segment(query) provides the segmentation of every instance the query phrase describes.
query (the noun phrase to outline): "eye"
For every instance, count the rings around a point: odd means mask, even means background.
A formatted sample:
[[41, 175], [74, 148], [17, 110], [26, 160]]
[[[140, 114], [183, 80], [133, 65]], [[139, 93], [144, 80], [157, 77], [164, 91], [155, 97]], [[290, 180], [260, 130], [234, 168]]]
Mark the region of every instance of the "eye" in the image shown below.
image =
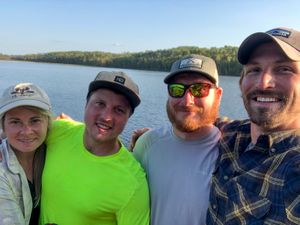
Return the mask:
[[99, 107], [104, 107], [105, 105], [106, 104], [102, 101], [99, 101], [95, 102], [95, 105]]
[[126, 109], [125, 109], [122, 107], [117, 107], [116, 110], [117, 113], [121, 114], [125, 114], [126, 113]]
[[10, 119], [9, 124], [15, 125], [20, 124], [22, 123], [18, 120], [11, 120]]
[[277, 71], [281, 73], [292, 73], [293, 71], [293, 69], [288, 66], [281, 66], [277, 68]]
[[42, 122], [42, 118], [36, 117], [38, 118], [32, 118], [30, 121], [31, 124], [37, 124]]
[[250, 67], [249, 67], [245, 69], [245, 75], [253, 75], [257, 74], [262, 70], [258, 67], [254, 66]]

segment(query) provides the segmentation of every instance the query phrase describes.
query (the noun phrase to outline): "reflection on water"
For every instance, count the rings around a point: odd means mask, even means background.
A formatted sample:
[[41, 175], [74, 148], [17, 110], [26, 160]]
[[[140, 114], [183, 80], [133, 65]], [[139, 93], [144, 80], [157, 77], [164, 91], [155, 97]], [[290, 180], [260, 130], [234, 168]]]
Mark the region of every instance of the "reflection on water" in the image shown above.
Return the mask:
[[[53, 111], [55, 115], [64, 112], [72, 116], [74, 119], [82, 121], [86, 95], [89, 84], [100, 71], [105, 70], [111, 71], [120, 69], [82, 66], [53, 64], [9, 61], [0, 61], [0, 92], [10, 85], [21, 82], [32, 82], [42, 87], [48, 94], [51, 100], [53, 107]], [[167, 95], [166, 85], [162, 82], [167, 73], [163, 72], [156, 72], [136, 70], [131, 70], [121, 69], [136, 81], [140, 88], [140, 94], [142, 101], [140, 105], [136, 110], [134, 114], [130, 119], [121, 137], [125, 144], [127, 145], [131, 134], [134, 129], [144, 127], [157, 127], [168, 122], [167, 116], [165, 110]], [[246, 118], [246, 114], [242, 102], [238, 85], [238, 77], [229, 77], [221, 76], [220, 83], [223, 89], [223, 97], [220, 110], [220, 115], [224, 115], [235, 119], [240, 118]]]

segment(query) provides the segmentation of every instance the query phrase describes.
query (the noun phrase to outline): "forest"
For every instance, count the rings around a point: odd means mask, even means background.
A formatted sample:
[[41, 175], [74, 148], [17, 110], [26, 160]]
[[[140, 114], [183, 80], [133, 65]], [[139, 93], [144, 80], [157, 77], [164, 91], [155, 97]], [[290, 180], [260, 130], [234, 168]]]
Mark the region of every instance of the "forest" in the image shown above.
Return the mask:
[[237, 47], [228, 46], [220, 47], [204, 48], [185, 46], [174, 48], [161, 50], [132, 53], [128, 52], [122, 53], [113, 53], [97, 51], [90, 52], [80, 51], [72, 51], [54, 52], [38, 54], [15, 55], [7, 56], [0, 54], [0, 58], [4, 59], [19, 60], [39, 62], [57, 63], [70, 64], [118, 68], [159, 71], [169, 71], [172, 63], [181, 57], [192, 54], [201, 54], [213, 58], [216, 62], [218, 69], [220, 75], [225, 75], [238, 76], [241, 70], [241, 66], [237, 60]]

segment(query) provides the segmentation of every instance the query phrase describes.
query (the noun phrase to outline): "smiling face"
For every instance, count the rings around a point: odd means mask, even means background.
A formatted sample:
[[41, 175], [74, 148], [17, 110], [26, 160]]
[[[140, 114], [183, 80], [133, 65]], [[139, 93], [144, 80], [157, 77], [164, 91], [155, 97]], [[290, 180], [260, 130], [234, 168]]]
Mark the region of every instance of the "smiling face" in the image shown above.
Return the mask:
[[86, 105], [84, 119], [86, 126], [84, 138], [85, 138], [85, 144], [87, 148], [93, 148], [98, 145], [106, 143], [115, 144], [117, 141], [119, 136], [123, 130], [130, 116], [131, 112], [131, 108], [129, 102], [125, 96], [112, 91], [108, 89], [98, 89], [91, 94]]
[[[181, 132], [186, 132], [188, 133], [197, 131], [203, 127], [213, 124], [218, 116], [219, 106], [222, 94], [222, 89], [220, 88], [214, 87], [210, 89], [208, 96], [199, 98], [200, 97], [194, 97], [191, 92], [187, 90], [183, 96], [179, 98], [174, 98], [169, 95], [167, 103], [167, 113], [170, 121], [175, 129]], [[211, 81], [204, 77], [196, 73], [184, 73], [176, 76], [170, 83], [176, 83], [181, 84], [188, 85], [196, 83], [208, 83], [213, 85]]]
[[36, 109], [33, 107], [22, 106], [12, 109], [5, 113], [3, 120], [3, 130], [7, 138], [8, 142], [12, 147], [16, 151], [24, 153], [31, 152], [35, 151], [44, 141], [46, 137], [47, 133], [48, 125], [48, 117], [42, 114]]
[[298, 128], [300, 127], [300, 62], [292, 61], [285, 56], [280, 48], [275, 43], [271, 42], [260, 45], [257, 47], [251, 56], [248, 62], [244, 67], [243, 73], [240, 82], [240, 86], [245, 107], [252, 122], [266, 131], [282, 130]]

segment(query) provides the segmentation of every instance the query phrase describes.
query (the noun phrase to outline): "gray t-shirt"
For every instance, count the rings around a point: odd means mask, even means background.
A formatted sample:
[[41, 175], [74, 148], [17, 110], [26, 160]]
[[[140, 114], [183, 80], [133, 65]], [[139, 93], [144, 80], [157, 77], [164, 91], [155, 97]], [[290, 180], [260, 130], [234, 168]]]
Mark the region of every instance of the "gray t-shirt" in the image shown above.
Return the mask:
[[208, 205], [212, 173], [214, 169], [216, 160], [218, 156], [218, 148], [217, 144], [221, 134], [218, 128], [214, 127], [209, 135], [203, 137], [198, 140], [192, 141], [182, 140], [174, 134], [171, 126], [169, 126], [147, 132], [138, 139], [133, 154], [142, 165], [146, 172], [151, 194], [151, 225], [200, 225], [205, 224], [206, 216]]

